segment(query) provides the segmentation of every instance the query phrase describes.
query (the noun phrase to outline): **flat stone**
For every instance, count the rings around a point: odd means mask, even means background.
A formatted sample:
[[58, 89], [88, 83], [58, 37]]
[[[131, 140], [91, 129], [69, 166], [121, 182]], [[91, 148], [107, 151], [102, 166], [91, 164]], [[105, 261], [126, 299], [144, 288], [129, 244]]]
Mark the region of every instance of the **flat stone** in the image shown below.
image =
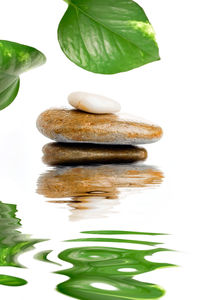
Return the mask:
[[92, 94], [84, 92], [74, 92], [69, 95], [68, 98], [69, 103], [75, 108], [86, 112], [98, 114], [102, 114], [119, 112], [121, 108], [120, 104], [117, 102], [113, 100], [106, 97], [94, 94]]
[[72, 142], [103, 144], [124, 145], [122, 144], [132, 145], [150, 143], [155, 142], [161, 138], [162, 134], [162, 129], [158, 126], [154, 125], [142, 120], [138, 120], [137, 118], [121, 115], [110, 114], [98, 115], [82, 112], [77, 110], [59, 109], [49, 109], [38, 116], [37, 127], [41, 133], [53, 140], [66, 143]]
[[137, 188], [149, 188], [155, 185], [161, 184], [163, 177], [163, 175], [161, 171], [151, 166], [147, 166], [134, 164], [112, 164], [108, 165], [101, 165], [68, 167], [56, 168], [47, 172], [39, 177], [37, 187], [37, 193], [42, 195], [48, 198], [59, 199], [65, 198], [66, 204], [69, 199], [74, 201], [85, 202], [91, 199], [117, 199], [121, 190], [125, 189], [126, 193], [134, 190]]
[[134, 162], [146, 159], [147, 155], [147, 151], [143, 148], [125, 145], [126, 146], [116, 145], [102, 145], [88, 144], [84, 144], [76, 143], [78, 144], [62, 143], [48, 143], [43, 148], [44, 157], [43, 155], [43, 162], [49, 165], [65, 165], [78, 164], [105, 163], [113, 163]]

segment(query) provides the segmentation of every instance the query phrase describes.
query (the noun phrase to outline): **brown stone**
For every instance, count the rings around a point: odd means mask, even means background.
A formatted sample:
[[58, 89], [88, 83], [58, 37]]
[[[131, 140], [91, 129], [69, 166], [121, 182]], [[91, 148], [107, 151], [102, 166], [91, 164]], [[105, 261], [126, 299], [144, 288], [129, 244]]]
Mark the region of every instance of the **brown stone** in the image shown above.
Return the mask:
[[145, 149], [133, 146], [123, 145], [125, 146], [117, 145], [103, 145], [87, 144], [75, 143], [77, 144], [69, 143], [48, 143], [43, 148], [44, 157], [43, 155], [43, 162], [50, 165], [63, 165], [78, 164], [103, 163], [111, 163], [134, 162], [146, 159], [147, 153]]
[[111, 114], [103, 114], [97, 115], [79, 111], [78, 110], [58, 109], [51, 109], [44, 112], [38, 117], [37, 126], [40, 132], [46, 136], [58, 142], [75, 142], [105, 144], [127, 144], [131, 145], [149, 143], [155, 142], [161, 138], [162, 134], [162, 129], [158, 126], [143, 121], [139, 121], [133, 117], [124, 117], [123, 115]]
[[38, 184], [37, 193], [49, 198], [57, 199], [60, 198], [66, 198], [62, 201], [68, 203], [70, 199], [78, 202], [88, 202], [91, 198], [100, 199], [117, 199], [120, 190], [125, 188], [131, 190], [137, 188], [144, 188], [159, 184], [162, 182], [163, 176], [162, 172], [150, 166], [144, 166], [133, 164], [114, 164], [112, 165], [100, 165], [57, 168], [49, 171], [39, 177]]

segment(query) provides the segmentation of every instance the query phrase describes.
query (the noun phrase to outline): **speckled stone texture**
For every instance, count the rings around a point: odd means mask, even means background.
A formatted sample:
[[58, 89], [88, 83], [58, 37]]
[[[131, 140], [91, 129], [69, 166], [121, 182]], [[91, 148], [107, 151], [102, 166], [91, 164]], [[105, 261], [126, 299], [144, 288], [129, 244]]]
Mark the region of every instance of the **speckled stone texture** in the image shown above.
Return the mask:
[[133, 146], [129, 146], [127, 145], [123, 146], [119, 145], [102, 145], [88, 144], [84, 144], [76, 143], [78, 144], [62, 143], [48, 143], [43, 148], [44, 157], [43, 155], [43, 162], [49, 165], [66, 165], [77, 164], [104, 163], [113, 163], [134, 162], [146, 159], [147, 153], [145, 149]]
[[79, 111], [78, 110], [58, 109], [49, 109], [41, 114], [38, 118], [37, 123], [37, 127], [41, 133], [53, 140], [60, 142], [75, 142], [103, 144], [124, 145], [132, 145], [150, 143], [154, 142], [160, 139], [162, 135], [162, 130], [160, 127], [141, 120], [140, 121], [133, 117], [127, 117], [119, 114], [105, 114], [97, 115]]

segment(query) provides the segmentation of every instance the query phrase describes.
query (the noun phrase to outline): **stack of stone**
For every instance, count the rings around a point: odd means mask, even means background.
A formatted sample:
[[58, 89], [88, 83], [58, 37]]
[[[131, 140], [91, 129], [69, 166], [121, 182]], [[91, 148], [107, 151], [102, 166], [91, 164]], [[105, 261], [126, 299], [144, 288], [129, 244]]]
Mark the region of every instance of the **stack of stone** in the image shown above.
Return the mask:
[[53, 165], [87, 164], [94, 163], [100, 163], [133, 162], [146, 159], [147, 155], [147, 151], [143, 148], [136, 146], [140, 144], [154, 143], [162, 137], [162, 129], [158, 126], [152, 124], [146, 121], [130, 116], [119, 114], [120, 106], [116, 101], [101, 96], [80, 92], [69, 94], [69, 103], [76, 109], [50, 109], [42, 113], [38, 118], [37, 123], [37, 127], [41, 133], [48, 137], [56, 142], [48, 144], [43, 147], [44, 156], [43, 161], [48, 164]]

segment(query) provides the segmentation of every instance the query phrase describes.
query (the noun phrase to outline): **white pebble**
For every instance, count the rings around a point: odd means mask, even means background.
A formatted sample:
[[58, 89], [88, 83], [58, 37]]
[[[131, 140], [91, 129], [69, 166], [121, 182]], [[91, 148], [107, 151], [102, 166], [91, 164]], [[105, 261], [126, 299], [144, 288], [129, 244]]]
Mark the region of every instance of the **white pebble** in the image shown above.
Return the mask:
[[113, 100], [106, 97], [94, 94], [92, 94], [84, 92], [73, 92], [75, 93], [71, 93], [68, 97], [68, 102], [75, 108], [86, 112], [98, 114], [115, 113], [120, 111], [121, 107], [119, 103]]

